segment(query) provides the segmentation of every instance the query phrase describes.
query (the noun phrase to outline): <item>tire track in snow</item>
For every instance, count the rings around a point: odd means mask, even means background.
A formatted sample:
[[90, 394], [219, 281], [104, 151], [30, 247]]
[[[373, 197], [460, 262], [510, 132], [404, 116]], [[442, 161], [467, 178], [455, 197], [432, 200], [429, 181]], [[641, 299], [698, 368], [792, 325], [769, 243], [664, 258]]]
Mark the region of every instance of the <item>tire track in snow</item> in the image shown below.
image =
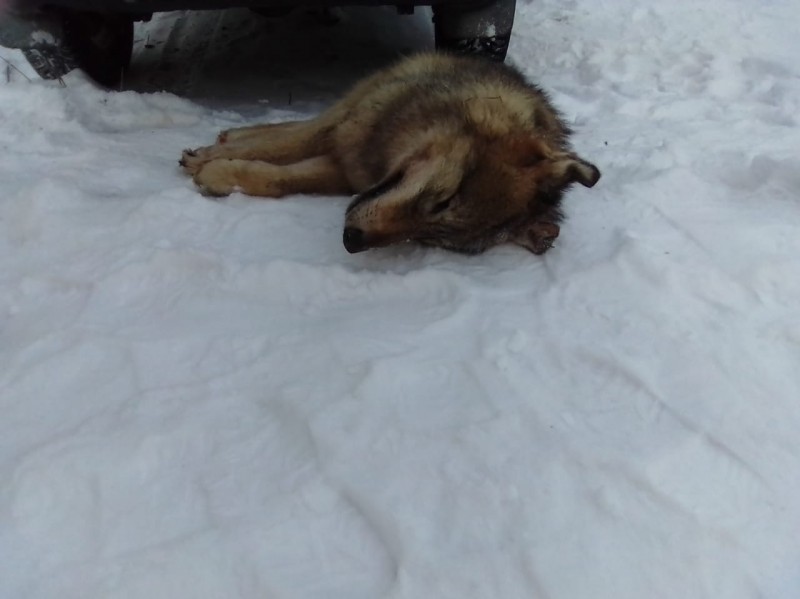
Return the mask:
[[[341, 479], [332, 473], [325, 457], [327, 453], [321, 445], [308, 418], [290, 403], [278, 401], [270, 403], [270, 410], [277, 419], [281, 429], [292, 436], [295, 441], [301, 440], [310, 450], [317, 472], [321, 476], [324, 486], [348, 507], [336, 509], [336, 524], [327, 531], [327, 535], [335, 535], [339, 546], [344, 538], [348, 538], [353, 542], [358, 542], [359, 547], [350, 546], [348, 573], [358, 579], [356, 586], [362, 588], [364, 598], [386, 596], [397, 580], [401, 555], [399, 549], [390, 532], [383, 527], [366, 504], [358, 499]], [[339, 530], [342, 526], [346, 529], [346, 534]], [[363, 562], [364, 558], [368, 560], [368, 564]]]
[[600, 376], [612, 378], [619, 377], [628, 388], [641, 392], [658, 406], [659, 410], [669, 416], [688, 431], [698, 436], [714, 453], [718, 453], [723, 459], [733, 465], [735, 469], [746, 474], [760, 486], [769, 487], [769, 483], [760, 473], [757, 468], [709, 430], [674, 407], [657, 392], [652, 384], [648, 382], [632, 368], [620, 361], [613, 361], [606, 357], [588, 352], [582, 352], [584, 359], [605, 374]]

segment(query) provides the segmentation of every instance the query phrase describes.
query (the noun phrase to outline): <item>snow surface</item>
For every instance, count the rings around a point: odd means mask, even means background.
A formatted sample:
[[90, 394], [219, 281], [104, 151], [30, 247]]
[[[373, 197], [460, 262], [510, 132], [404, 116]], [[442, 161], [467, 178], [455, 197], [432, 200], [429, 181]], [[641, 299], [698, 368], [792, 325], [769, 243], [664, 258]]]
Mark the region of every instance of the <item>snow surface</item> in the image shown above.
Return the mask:
[[800, 594], [800, 72], [799, 4], [791, 1], [538, 0], [520, 5], [509, 58], [550, 91], [576, 129], [575, 144], [605, 175], [595, 190], [574, 189], [567, 198], [569, 217], [557, 246], [542, 259], [508, 246], [474, 258], [406, 246], [349, 256], [340, 243], [345, 198], [262, 201], [236, 196], [220, 203], [201, 197], [176, 166], [181, 148], [208, 143], [219, 129], [262, 120], [301, 118], [314, 114], [357, 78], [406, 51], [430, 46], [429, 14], [402, 19], [389, 10], [347, 10], [332, 28], [303, 15], [270, 23], [243, 11], [164, 15], [138, 30], [134, 71], [120, 94], [99, 91], [76, 72], [60, 83], [37, 81], [17, 51], [6, 51], [0, 98], [0, 593], [3, 599], [215, 598], [797, 599]]

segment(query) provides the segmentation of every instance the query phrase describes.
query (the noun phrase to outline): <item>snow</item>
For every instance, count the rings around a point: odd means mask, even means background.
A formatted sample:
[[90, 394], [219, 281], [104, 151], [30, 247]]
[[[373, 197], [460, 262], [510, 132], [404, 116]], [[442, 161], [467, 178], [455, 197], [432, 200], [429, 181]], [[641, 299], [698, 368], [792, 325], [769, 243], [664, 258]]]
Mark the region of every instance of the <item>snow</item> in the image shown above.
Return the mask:
[[430, 46], [429, 13], [401, 19], [391, 10], [346, 10], [333, 28], [302, 17], [263, 22], [244, 11], [163, 15], [138, 30], [134, 70], [121, 93], [99, 91], [77, 72], [58, 82], [39, 82], [17, 51], [2, 50], [9, 67], [0, 85], [0, 479], [0, 595], [3, 599], [230, 598], [658, 598], [795, 599], [800, 596], [800, 163], [800, 76], [796, 2], [739, 0], [659, 3], [537, 0], [519, 6], [509, 58], [548, 90], [576, 128], [575, 147], [604, 171], [597, 188], [571, 190], [559, 245], [542, 258], [506, 246], [473, 258], [407, 245], [350, 256], [340, 244], [345, 197], [210, 201], [200, 196], [176, 165], [181, 149], [210, 142], [222, 127], [314, 115], [352, 82], [402, 51]]

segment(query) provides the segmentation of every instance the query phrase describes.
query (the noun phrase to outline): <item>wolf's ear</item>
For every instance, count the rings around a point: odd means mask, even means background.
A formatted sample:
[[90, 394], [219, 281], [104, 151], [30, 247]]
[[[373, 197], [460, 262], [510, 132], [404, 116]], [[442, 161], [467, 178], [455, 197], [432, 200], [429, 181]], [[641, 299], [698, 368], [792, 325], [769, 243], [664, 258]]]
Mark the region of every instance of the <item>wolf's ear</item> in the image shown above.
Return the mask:
[[600, 172], [598, 168], [589, 162], [570, 152], [559, 152], [555, 150], [540, 138], [528, 135], [518, 135], [504, 141], [503, 150], [508, 153], [506, 162], [524, 169], [534, 169], [541, 168], [546, 164], [544, 168], [561, 180], [562, 184], [566, 185], [576, 182], [587, 187], [592, 187], [600, 179]]
[[388, 192], [399, 185], [404, 176], [403, 170], [398, 170], [383, 178], [383, 180], [366, 190], [356, 195], [348, 207], [347, 213], [359, 205], [376, 198]]
[[533, 167], [551, 156], [553, 152], [546, 143], [534, 136], [522, 134], [518, 135], [513, 135], [507, 138], [502, 139], [492, 151], [500, 155], [503, 162], [510, 164], [516, 167], [525, 169]]
[[426, 158], [420, 158], [398, 165], [378, 183], [355, 197], [347, 208], [347, 215], [373, 210], [379, 205], [382, 211], [407, 205], [415, 201], [437, 181], [437, 175], [441, 170], [442, 166], [441, 162]]
[[576, 182], [588, 188], [593, 187], [601, 177], [601, 173], [597, 167], [591, 163], [573, 154], [569, 154], [558, 161], [559, 166], [558, 170], [564, 173], [564, 184]]

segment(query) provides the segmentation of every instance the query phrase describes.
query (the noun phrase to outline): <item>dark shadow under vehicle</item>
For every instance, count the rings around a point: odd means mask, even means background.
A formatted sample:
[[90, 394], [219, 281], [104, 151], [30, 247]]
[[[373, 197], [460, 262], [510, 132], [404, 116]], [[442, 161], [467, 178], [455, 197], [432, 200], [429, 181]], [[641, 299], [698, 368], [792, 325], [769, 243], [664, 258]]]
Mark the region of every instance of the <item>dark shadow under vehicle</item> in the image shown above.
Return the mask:
[[102, 84], [111, 88], [119, 83], [130, 63], [133, 44], [133, 22], [149, 20], [154, 13], [181, 10], [218, 10], [230, 8], [249, 8], [263, 15], [278, 17], [300, 7], [326, 9], [342, 6], [395, 6], [400, 14], [412, 14], [416, 6], [432, 6], [436, 47], [461, 53], [479, 54], [501, 62], [505, 58], [514, 18], [515, 0], [407, 0], [400, 2], [389, 0], [15, 0], [0, 18], [0, 45], [21, 49], [32, 66], [43, 78], [55, 79], [78, 67]]

